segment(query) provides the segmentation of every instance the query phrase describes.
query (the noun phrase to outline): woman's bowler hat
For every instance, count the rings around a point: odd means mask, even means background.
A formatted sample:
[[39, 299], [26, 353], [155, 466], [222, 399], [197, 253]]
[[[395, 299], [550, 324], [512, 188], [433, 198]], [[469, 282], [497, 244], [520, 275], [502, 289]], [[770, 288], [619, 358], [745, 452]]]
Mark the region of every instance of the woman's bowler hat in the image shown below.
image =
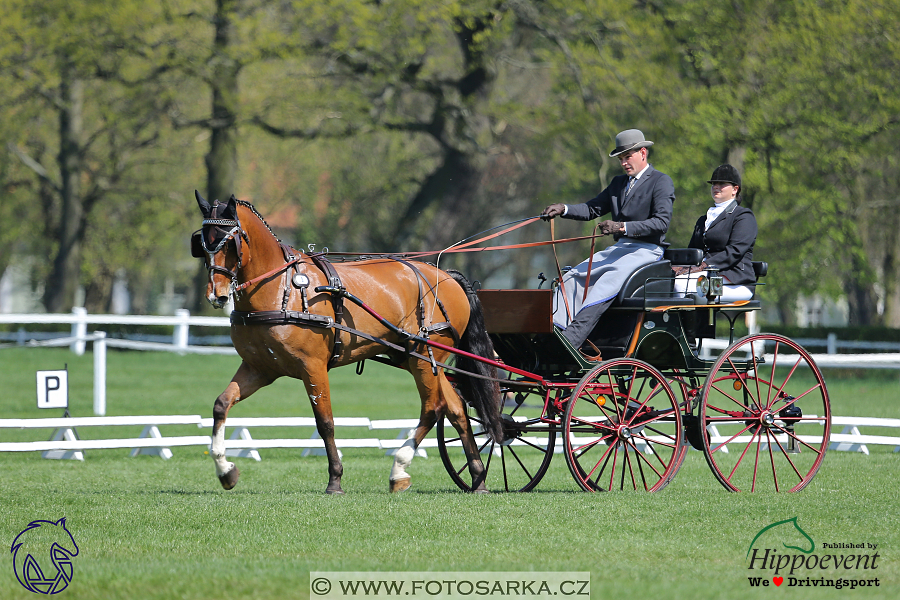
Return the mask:
[[654, 142], [645, 140], [644, 135], [640, 130], [634, 129], [631, 129], [620, 132], [616, 137], [616, 148], [608, 156], [614, 157], [629, 151], [652, 146]]
[[710, 179], [707, 183], [725, 182], [741, 187], [741, 177], [736, 168], [729, 164], [724, 164], [717, 167], [714, 171]]

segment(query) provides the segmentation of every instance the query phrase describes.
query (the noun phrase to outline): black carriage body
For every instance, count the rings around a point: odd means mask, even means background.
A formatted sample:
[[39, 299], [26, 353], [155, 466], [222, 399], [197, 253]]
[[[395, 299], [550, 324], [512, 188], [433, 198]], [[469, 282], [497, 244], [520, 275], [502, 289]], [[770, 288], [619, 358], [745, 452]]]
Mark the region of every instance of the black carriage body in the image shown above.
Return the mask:
[[[674, 370], [705, 373], [714, 362], [698, 358], [703, 338], [715, 338], [715, 323], [719, 313], [724, 313], [732, 324], [739, 314], [760, 309], [758, 300], [726, 308], [696, 304], [695, 297], [676, 297], [670, 260], [662, 260], [637, 269], [628, 279], [616, 299], [600, 320], [589, 338], [600, 350], [604, 359], [628, 357], [644, 361], [663, 371]], [[585, 359], [552, 325], [553, 291], [549, 290], [480, 290], [479, 294], [484, 308], [486, 325], [494, 343], [496, 352], [506, 364], [538, 374], [548, 380], [576, 381], [595, 364]]]

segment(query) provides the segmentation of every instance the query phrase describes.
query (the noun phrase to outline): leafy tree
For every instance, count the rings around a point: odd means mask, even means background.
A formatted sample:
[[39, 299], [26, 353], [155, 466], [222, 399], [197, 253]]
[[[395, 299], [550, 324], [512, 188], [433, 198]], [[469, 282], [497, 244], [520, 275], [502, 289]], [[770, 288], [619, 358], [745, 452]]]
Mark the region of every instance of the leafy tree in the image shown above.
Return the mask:
[[4, 0], [1, 9], [5, 17], [0, 25], [0, 75], [8, 85], [5, 103], [10, 113], [19, 115], [19, 121], [11, 130], [7, 148], [36, 179], [29, 183], [18, 170], [11, 176], [31, 198], [39, 198], [43, 217], [35, 221], [37, 243], [32, 250], [51, 265], [44, 273], [44, 305], [48, 311], [58, 312], [70, 309], [82, 276], [83, 254], [93, 212], [105, 201], [128, 191], [122, 187], [128, 171], [141, 161], [145, 150], [154, 146], [160, 135], [160, 104], [165, 98], [159, 88], [151, 90], [145, 85], [155, 77], [154, 56], [158, 51], [148, 33], [148, 24], [155, 12], [140, 4], [126, 2], [110, 7], [108, 3], [95, 1], [30, 3], [17, 0]]

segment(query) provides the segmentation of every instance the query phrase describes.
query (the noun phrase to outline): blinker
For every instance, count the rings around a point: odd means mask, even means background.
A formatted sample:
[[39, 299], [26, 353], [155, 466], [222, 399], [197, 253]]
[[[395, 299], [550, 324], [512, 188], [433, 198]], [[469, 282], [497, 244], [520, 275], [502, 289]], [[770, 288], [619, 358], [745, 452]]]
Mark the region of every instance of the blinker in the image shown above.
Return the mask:
[[197, 231], [192, 234], [190, 242], [191, 248], [191, 256], [195, 258], [205, 258], [206, 254], [203, 247], [202, 240], [202, 235], [201, 231]]

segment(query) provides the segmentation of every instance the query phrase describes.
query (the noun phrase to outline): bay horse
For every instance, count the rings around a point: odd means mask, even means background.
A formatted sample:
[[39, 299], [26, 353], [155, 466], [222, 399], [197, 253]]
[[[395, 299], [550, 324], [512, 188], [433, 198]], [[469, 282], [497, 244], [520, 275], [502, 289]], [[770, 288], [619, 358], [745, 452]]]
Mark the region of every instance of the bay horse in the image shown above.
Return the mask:
[[[334, 439], [334, 425], [327, 370], [375, 357], [411, 372], [422, 401], [416, 433], [396, 452], [388, 483], [391, 493], [410, 488], [409, 466], [416, 449], [440, 417], [445, 416], [460, 434], [474, 491], [485, 492], [484, 469], [460, 393], [471, 403], [494, 439], [501, 440], [500, 395], [494, 366], [459, 353], [456, 359], [458, 393], [437, 363], [444, 363], [454, 348], [492, 360], [494, 356], [478, 297], [462, 275], [453, 271], [445, 272], [432, 265], [388, 257], [333, 264], [312, 253], [304, 254], [281, 243], [252, 204], [232, 197], [225, 203], [210, 203], [194, 192], [203, 217], [202, 228], [192, 236], [192, 254], [205, 259], [208, 270], [207, 299], [215, 308], [222, 308], [233, 294], [231, 338], [242, 362], [233, 378], [214, 403], [211, 453], [219, 480], [225, 489], [232, 489], [239, 479], [239, 469], [225, 458], [225, 422], [231, 407], [282, 376], [300, 379], [305, 386], [328, 459], [328, 481], [325, 493], [341, 494], [342, 463]], [[409, 332], [437, 343], [434, 348], [410, 342]], [[341, 294], [360, 300], [343, 304]]]

